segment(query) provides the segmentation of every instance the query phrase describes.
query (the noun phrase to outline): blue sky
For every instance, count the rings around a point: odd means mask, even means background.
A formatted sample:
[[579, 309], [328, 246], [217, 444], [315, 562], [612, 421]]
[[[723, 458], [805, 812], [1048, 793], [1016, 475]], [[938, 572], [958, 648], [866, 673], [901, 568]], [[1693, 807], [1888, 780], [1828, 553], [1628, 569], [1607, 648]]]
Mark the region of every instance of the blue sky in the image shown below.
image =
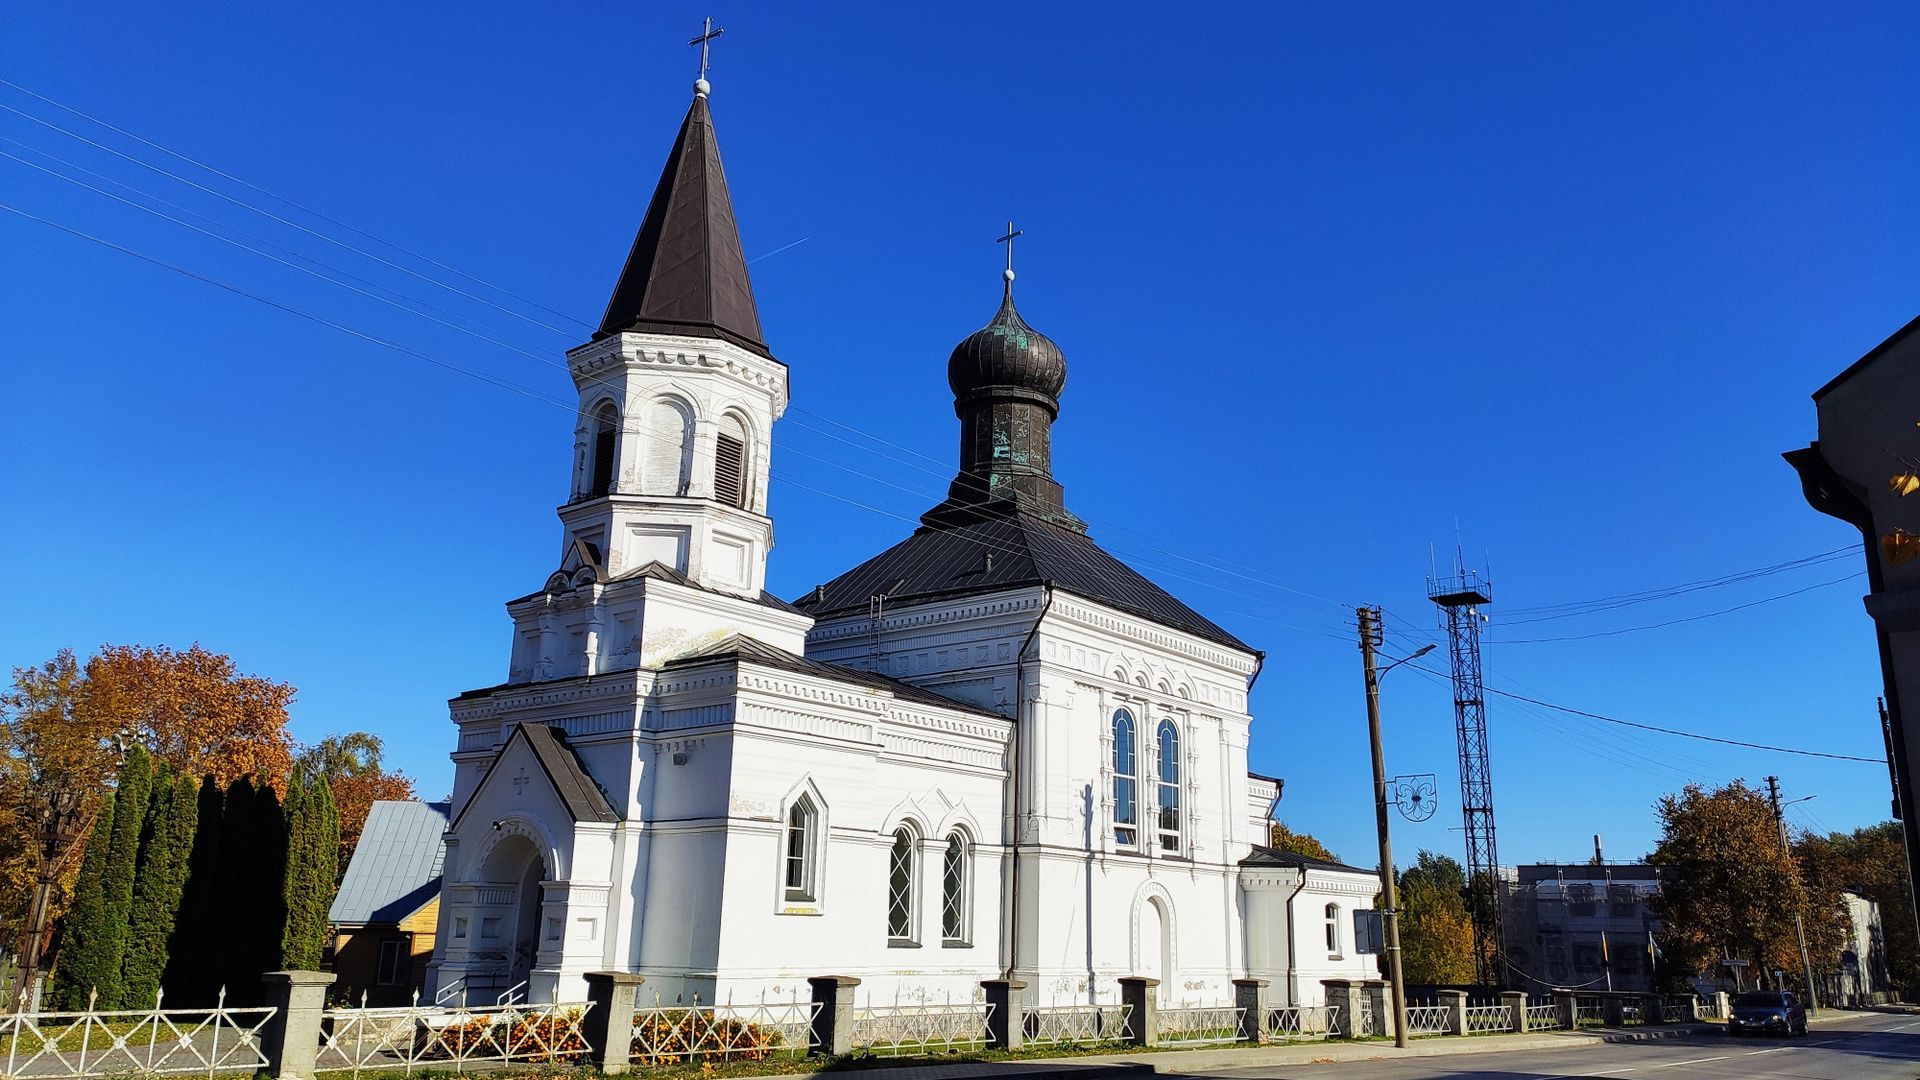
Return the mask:
[[[1071, 372], [1054, 446], [1068, 500], [1109, 547], [1269, 654], [1255, 694], [1254, 768], [1288, 778], [1283, 816], [1355, 862], [1372, 863], [1365, 727], [1350, 604], [1384, 604], [1398, 651], [1430, 636], [1429, 552], [1462, 546], [1496, 583], [1485, 656], [1491, 686], [1611, 716], [1764, 742], [1878, 757], [1874, 644], [1850, 558], [1600, 614], [1526, 624], [1521, 610], [1693, 582], [1842, 548], [1850, 530], [1807, 509], [1779, 453], [1812, 438], [1810, 391], [1914, 315], [1920, 255], [1920, 80], [1910, 62], [1920, 11], [1903, 5], [1254, 5], [1175, 17], [1169, 8], [973, 4], [953, 7], [741, 5], [716, 10], [715, 114], [768, 339], [791, 368], [796, 408], [776, 437], [775, 488], [774, 587], [792, 597], [890, 544], [943, 492], [956, 436], [943, 366], [950, 347], [994, 312], [1004, 220], [1019, 222], [1021, 311], [1065, 348]], [[0, 212], [1, 661], [18, 665], [107, 642], [202, 643], [298, 688], [296, 735], [372, 729], [431, 797], [447, 787], [448, 696], [505, 677], [509, 628], [500, 602], [538, 587], [558, 557], [571, 423], [561, 357], [602, 309], [687, 100], [700, 9], [667, 5], [340, 4], [327, 7], [15, 5], [0, 16], [0, 76], [326, 214], [324, 219], [186, 164], [1, 85], [1, 102], [459, 289], [444, 289], [0, 110], [0, 139], [10, 153], [134, 199], [79, 166], [350, 273], [475, 334], [408, 314], [0, 157], [0, 202], [531, 392], [514, 393], [16, 216]], [[1657, 835], [1650, 804], [1687, 781], [1781, 774], [1798, 824], [1847, 829], [1885, 816], [1883, 768], [1742, 751], [1631, 731], [1493, 698], [1490, 707], [1502, 861], [1583, 858], [1598, 831], [1614, 857], [1638, 856]], [[1400, 670], [1385, 682], [1390, 771], [1440, 774], [1441, 812], [1396, 830], [1399, 850], [1461, 848], [1449, 694], [1424, 674]], [[1802, 594], [1667, 628], [1544, 643], [1702, 614], [1806, 588]]]

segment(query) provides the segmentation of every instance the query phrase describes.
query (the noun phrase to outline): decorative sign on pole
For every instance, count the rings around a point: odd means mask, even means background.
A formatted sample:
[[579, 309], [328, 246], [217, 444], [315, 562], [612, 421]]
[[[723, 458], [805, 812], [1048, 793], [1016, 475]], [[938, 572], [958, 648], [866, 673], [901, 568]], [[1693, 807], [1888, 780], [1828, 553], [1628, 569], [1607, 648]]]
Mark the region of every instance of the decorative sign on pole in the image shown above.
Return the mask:
[[1421, 822], [1430, 819], [1435, 813], [1437, 806], [1437, 782], [1435, 774], [1410, 774], [1389, 779], [1396, 806], [1403, 817], [1410, 821]]

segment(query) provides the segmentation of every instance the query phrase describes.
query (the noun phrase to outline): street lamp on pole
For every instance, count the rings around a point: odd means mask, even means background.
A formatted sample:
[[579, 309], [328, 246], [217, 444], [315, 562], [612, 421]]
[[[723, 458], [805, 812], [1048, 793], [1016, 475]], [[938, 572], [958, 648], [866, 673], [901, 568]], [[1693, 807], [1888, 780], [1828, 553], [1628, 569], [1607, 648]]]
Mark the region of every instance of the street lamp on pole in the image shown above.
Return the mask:
[[1379, 669], [1376, 665], [1379, 612], [1377, 608], [1361, 607], [1357, 611], [1360, 646], [1362, 651], [1373, 775], [1382, 898], [1382, 920], [1387, 955], [1396, 1047], [1408, 1046], [1405, 987], [1399, 937], [1396, 884], [1391, 849], [1386, 778], [1380, 719], [1379, 680], [1393, 668], [1423, 656], [1435, 647], [1430, 644]]

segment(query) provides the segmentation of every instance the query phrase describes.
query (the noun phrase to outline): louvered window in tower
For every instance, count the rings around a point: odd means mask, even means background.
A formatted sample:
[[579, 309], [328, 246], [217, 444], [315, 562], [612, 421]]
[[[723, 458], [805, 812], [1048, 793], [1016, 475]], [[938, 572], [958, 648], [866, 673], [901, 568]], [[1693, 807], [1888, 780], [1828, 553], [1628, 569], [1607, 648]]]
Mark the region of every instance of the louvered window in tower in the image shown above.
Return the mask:
[[617, 450], [618, 414], [613, 404], [609, 403], [600, 408], [595, 414], [589, 495], [595, 497], [607, 495], [612, 489], [617, 463]]
[[746, 478], [747, 446], [746, 431], [736, 416], [728, 415], [721, 419], [716, 438], [714, 482], [714, 497], [723, 503], [744, 508], [747, 504], [747, 485]]

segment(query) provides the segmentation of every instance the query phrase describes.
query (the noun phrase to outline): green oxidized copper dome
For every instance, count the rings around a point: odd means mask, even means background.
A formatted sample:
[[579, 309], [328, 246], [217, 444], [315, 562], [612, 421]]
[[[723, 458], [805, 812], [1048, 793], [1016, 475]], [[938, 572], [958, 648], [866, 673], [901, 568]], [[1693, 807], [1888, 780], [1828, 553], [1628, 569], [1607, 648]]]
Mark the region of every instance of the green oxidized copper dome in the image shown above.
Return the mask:
[[1023, 392], [1044, 398], [1055, 409], [1066, 380], [1066, 365], [1062, 351], [1051, 339], [1026, 324], [1015, 307], [1009, 281], [999, 311], [988, 325], [968, 336], [955, 347], [949, 359], [949, 383], [958, 400], [1006, 391]]

